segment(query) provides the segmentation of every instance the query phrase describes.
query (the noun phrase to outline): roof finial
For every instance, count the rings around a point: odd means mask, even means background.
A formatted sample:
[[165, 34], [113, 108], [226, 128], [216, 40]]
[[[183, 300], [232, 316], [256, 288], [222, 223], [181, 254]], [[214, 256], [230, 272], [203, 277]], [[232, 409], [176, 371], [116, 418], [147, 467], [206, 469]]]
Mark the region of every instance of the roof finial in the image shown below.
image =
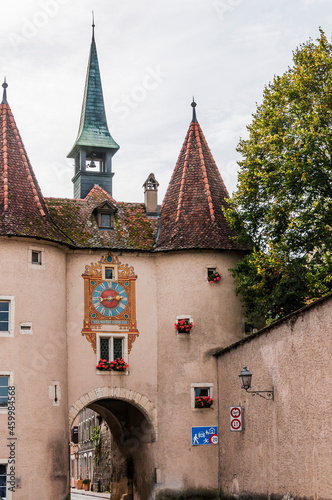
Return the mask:
[[7, 99], [7, 95], [6, 90], [8, 86], [8, 84], [6, 82], [6, 77], [4, 77], [4, 83], [2, 84], [3, 90], [4, 88], [3, 93], [3, 98], [1, 104], [8, 104]]
[[94, 11], [92, 11], [92, 28], [93, 28], [92, 33], [92, 37], [94, 40], [94, 30], [95, 26], [94, 17]]
[[193, 100], [191, 104], [191, 105], [193, 109], [193, 115], [192, 122], [197, 122], [195, 107], [197, 106], [196, 101], [195, 103], [194, 98], [193, 96]]

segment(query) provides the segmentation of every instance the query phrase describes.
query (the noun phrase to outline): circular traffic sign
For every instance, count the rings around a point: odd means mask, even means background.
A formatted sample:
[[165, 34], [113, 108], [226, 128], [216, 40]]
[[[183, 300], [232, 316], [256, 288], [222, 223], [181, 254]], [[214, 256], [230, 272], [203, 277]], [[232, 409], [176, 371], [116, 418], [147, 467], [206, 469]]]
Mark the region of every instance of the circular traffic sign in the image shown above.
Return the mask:
[[241, 409], [238, 407], [233, 407], [230, 412], [230, 413], [233, 418], [237, 418], [240, 417], [241, 413]]
[[214, 445], [218, 444], [218, 435], [216, 434], [214, 434], [210, 436], [210, 443], [212, 444], [216, 444]]
[[241, 423], [240, 420], [236, 419], [233, 419], [230, 423], [231, 427], [236, 430], [240, 428], [241, 427]]

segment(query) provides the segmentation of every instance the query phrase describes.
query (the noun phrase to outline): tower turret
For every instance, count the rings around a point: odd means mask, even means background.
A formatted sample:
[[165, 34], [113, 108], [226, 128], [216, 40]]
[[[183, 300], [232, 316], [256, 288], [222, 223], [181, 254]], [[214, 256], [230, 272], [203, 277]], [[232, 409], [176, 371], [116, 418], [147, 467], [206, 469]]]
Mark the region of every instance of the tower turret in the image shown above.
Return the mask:
[[191, 105], [193, 109], [191, 122], [160, 211], [160, 232], [155, 249], [164, 251], [171, 250], [196, 249], [241, 250], [246, 249], [233, 240], [235, 235], [225, 218], [222, 208], [228, 206], [225, 200], [229, 195], [197, 119], [196, 110], [194, 99]]
[[74, 184], [74, 198], [85, 198], [94, 185], [98, 184], [107, 192], [112, 196], [112, 158], [115, 153], [119, 149], [119, 145], [114, 141], [108, 129], [106, 116], [98, 60], [94, 32], [94, 22], [93, 22], [92, 38], [81, 115], [78, 134], [74, 145], [67, 157], [75, 159], [75, 174], [72, 180]]

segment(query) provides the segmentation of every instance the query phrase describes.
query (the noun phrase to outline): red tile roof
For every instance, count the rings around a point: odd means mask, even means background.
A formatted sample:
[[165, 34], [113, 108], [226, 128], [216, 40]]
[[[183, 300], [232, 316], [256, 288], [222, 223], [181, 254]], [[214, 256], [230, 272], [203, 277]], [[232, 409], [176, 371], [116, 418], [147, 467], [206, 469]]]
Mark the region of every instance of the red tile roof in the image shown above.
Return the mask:
[[0, 105], [0, 235], [11, 235], [39, 237], [64, 243], [66, 240], [53, 224], [48, 213], [43, 197], [26, 152], [9, 105], [5, 98]]
[[[152, 250], [157, 232], [157, 219], [147, 218], [144, 204], [117, 203], [108, 193], [98, 186], [94, 186], [85, 199], [81, 200], [49, 198], [44, 199], [26, 152], [9, 105], [5, 98], [0, 105], [0, 235], [7, 236], [23, 236], [49, 240], [65, 244], [73, 248], [107, 248], [137, 250]], [[93, 211], [105, 202], [115, 210], [115, 221], [114, 230], [107, 230], [99, 229]]]
[[229, 197], [228, 193], [196, 117], [195, 114], [188, 131], [170, 182], [160, 212], [160, 232], [157, 242], [156, 250], [203, 249], [240, 250], [246, 250], [232, 239], [235, 235], [226, 220], [221, 208], [227, 206], [225, 199]]
[[[75, 248], [104, 248], [151, 251], [154, 245], [158, 223], [156, 218], [147, 218], [145, 204], [117, 202], [105, 191], [101, 187], [96, 185], [89, 193], [85, 199], [45, 198], [52, 219]], [[115, 209], [113, 230], [103, 229], [99, 229], [94, 211], [106, 202]]]
[[[234, 235], [226, 221], [221, 209], [228, 194], [199, 125], [195, 120], [191, 123], [163, 203], [160, 216], [160, 234], [155, 249], [155, 241], [158, 229], [158, 219], [147, 217], [145, 204], [116, 202], [110, 195], [99, 186], [95, 186], [84, 199], [64, 199], [52, 198], [44, 199], [33, 171], [4, 92], [4, 98], [0, 106], [0, 235], [34, 237], [53, 241], [68, 245], [72, 248], [101, 248], [152, 251], [156, 250], [203, 249], [220, 249], [239, 250], [244, 249], [230, 239]], [[98, 228], [96, 211], [106, 209], [114, 213], [114, 229], [102, 229]]]

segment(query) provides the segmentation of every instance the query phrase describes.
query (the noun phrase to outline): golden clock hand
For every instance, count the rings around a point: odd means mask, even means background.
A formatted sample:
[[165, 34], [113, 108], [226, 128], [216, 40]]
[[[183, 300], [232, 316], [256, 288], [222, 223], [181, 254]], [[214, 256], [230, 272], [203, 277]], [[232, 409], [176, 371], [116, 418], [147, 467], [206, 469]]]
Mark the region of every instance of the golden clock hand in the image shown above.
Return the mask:
[[112, 302], [110, 301], [117, 300], [118, 302], [124, 298], [120, 295], [118, 295], [114, 296], [110, 295], [106, 297], [101, 297], [100, 295], [99, 300], [99, 302], [107, 301]]

